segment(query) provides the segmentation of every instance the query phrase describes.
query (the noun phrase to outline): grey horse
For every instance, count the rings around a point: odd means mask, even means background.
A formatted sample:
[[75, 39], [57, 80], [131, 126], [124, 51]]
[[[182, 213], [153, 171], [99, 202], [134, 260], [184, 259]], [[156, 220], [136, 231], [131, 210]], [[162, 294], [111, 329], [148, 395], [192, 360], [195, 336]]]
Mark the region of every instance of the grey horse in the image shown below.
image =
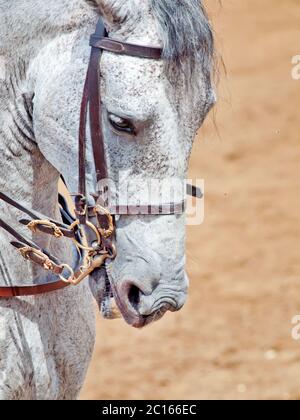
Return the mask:
[[[70, 191], [75, 192], [77, 187], [77, 141], [80, 103], [89, 56], [88, 40], [101, 14], [111, 37], [134, 43], [164, 47], [163, 60], [156, 61], [104, 53], [100, 67], [103, 104], [103, 125], [110, 173], [112, 177], [121, 171], [126, 177], [155, 178], [185, 178], [194, 137], [216, 99], [212, 81], [214, 46], [212, 30], [201, 0], [195, 0], [19, 0], [12, 2], [0, 0], [0, 135], [1, 143], [0, 190], [31, 208], [56, 219], [60, 217], [57, 201], [59, 176], [63, 175]], [[83, 384], [93, 349], [95, 336], [93, 294], [100, 306], [104, 298], [105, 271], [101, 270], [88, 282], [43, 296], [0, 300], [0, 399], [76, 399]], [[179, 310], [184, 304], [187, 296], [188, 280], [185, 271], [185, 214], [162, 216], [120, 216], [117, 221], [117, 259], [107, 265], [108, 278], [122, 303], [122, 315], [129, 324], [140, 327], [160, 318], [167, 310]], [[9, 244], [11, 237], [0, 230], [0, 285], [40, 283], [53, 279], [39, 268], [23, 260]], [[77, 250], [64, 239], [59, 241], [35, 233], [34, 240], [71, 265], [76, 265]], [[89, 144], [87, 168], [89, 191], [95, 191], [94, 171]], [[18, 221], [21, 213], [1, 203], [1, 212], [7, 220]], [[20, 232], [28, 235], [26, 228], [19, 226]], [[134, 127], [131, 133], [123, 128]]]

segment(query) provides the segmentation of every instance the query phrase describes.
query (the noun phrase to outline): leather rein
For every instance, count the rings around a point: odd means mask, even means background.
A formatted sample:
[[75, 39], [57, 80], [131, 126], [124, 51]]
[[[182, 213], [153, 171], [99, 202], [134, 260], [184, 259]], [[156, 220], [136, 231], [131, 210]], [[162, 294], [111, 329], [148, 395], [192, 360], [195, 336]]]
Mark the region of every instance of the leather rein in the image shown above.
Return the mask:
[[[0, 218], [0, 227], [9, 233], [15, 240], [11, 243], [25, 259], [30, 261], [53, 273], [58, 277], [57, 281], [37, 285], [19, 286], [6, 286], [0, 287], [0, 298], [6, 298], [38, 295], [62, 289], [70, 285], [77, 285], [85, 279], [95, 270], [100, 268], [107, 259], [113, 259], [117, 256], [114, 242], [115, 230], [115, 223], [114, 216], [123, 214], [155, 214], [160, 215], [182, 213], [185, 207], [185, 202], [177, 203], [171, 203], [167, 214], [162, 206], [157, 206], [154, 213], [150, 207], [120, 206], [112, 210], [108, 206], [104, 198], [105, 188], [95, 196], [96, 205], [89, 207], [87, 202], [86, 181], [86, 142], [87, 120], [89, 114], [90, 130], [96, 173], [97, 183], [108, 179], [108, 173], [103, 134], [99, 66], [103, 51], [108, 51], [116, 54], [158, 60], [162, 58], [162, 49], [154, 47], [131, 44], [109, 38], [101, 18], [97, 25], [96, 32], [90, 37], [91, 54], [81, 102], [79, 136], [79, 177], [78, 192], [75, 196], [75, 221], [69, 213], [69, 224], [50, 219], [37, 212], [28, 209], [5, 194], [0, 192], [0, 200], [22, 212], [29, 217], [19, 221], [33, 233], [38, 231], [53, 236], [58, 239], [63, 237], [72, 239], [81, 255], [85, 253], [84, 264], [76, 273], [68, 264], [62, 264], [46, 250], [40, 248], [35, 242], [21, 234], [13, 227]], [[95, 238], [91, 245], [84, 244], [82, 240], [82, 227], [90, 229]], [[202, 193], [198, 188], [188, 185], [187, 194], [202, 199]]]

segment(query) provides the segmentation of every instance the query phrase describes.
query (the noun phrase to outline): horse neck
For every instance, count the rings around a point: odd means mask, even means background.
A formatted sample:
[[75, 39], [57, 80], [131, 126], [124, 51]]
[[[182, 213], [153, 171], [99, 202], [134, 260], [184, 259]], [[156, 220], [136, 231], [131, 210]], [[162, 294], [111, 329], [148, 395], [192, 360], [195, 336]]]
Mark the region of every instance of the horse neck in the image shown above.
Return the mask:
[[89, 16], [94, 13], [92, 9], [85, 0], [49, 0], [46, 4], [44, 0], [18, 0], [18, 2], [12, 2], [12, 4], [1, 7], [0, 16], [0, 55], [9, 55], [15, 48], [21, 48], [36, 39], [40, 45], [44, 37], [50, 39], [59, 33], [68, 32], [74, 27], [84, 25], [85, 21], [89, 21]]
[[[23, 203], [26, 207], [34, 209], [51, 218], [59, 218], [57, 199], [59, 174], [40, 152], [35, 141], [31, 116], [33, 96], [27, 74], [29, 68], [43, 46], [59, 34], [82, 25], [94, 13], [83, 0], [63, 0], [59, 2], [50, 0], [46, 9], [44, 0], [20, 0], [17, 5], [11, 6], [0, 12], [0, 151], [1, 155], [0, 176], [0, 191], [10, 196], [15, 200]], [[33, 267], [21, 258], [17, 252], [9, 244], [13, 238], [0, 229], [0, 284], [4, 284], [4, 277], [13, 283], [30, 283], [34, 280], [45, 279], [45, 273], [38, 267]], [[72, 247], [62, 239], [58, 244], [52, 238], [46, 235], [32, 238], [41, 246], [58, 252], [63, 261], [69, 263], [74, 260]], [[19, 231], [30, 238], [30, 232], [16, 221], [23, 216], [14, 209], [0, 202], [0, 210], [6, 219]]]
[[[10, 136], [7, 131], [5, 137], [0, 129], [0, 152], [3, 158], [0, 169], [0, 190], [28, 208], [33, 209], [52, 218], [59, 218], [57, 201], [59, 173], [50, 165], [37, 148], [26, 151], [20, 137], [18, 146], [15, 136]], [[9, 244], [14, 238], [0, 228], [0, 284], [21, 284], [40, 283], [51, 278], [42, 269], [23, 260], [19, 253]], [[56, 255], [57, 251], [64, 262], [72, 262], [70, 245], [63, 241], [56, 243], [50, 235], [32, 235], [30, 231], [18, 222], [25, 215], [12, 207], [0, 202], [1, 216], [19, 232], [38, 243], [42, 248], [51, 249]]]

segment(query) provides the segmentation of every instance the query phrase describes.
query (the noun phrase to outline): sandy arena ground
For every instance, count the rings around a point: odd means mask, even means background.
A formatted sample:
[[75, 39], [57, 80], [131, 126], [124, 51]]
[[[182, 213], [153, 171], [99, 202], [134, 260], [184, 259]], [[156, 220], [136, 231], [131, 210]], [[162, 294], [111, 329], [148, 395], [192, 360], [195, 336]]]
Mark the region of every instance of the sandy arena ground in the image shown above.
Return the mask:
[[221, 9], [218, 0], [208, 0], [217, 36], [218, 46], [227, 66], [227, 80], [222, 73], [216, 114], [219, 136], [214, 128], [212, 116], [200, 132], [194, 150], [191, 165], [191, 176], [206, 179], [205, 224], [188, 229], [187, 269], [191, 278], [190, 300], [180, 313], [167, 315], [163, 320], [142, 331], [131, 329], [122, 321], [98, 321], [98, 337], [93, 362], [81, 397], [85, 399], [222, 399], [300, 398], [300, 341], [294, 341], [291, 336], [291, 319], [300, 312], [300, 118], [300, 82], [291, 78], [291, 58], [300, 53], [300, 5], [298, 0], [225, 0]]

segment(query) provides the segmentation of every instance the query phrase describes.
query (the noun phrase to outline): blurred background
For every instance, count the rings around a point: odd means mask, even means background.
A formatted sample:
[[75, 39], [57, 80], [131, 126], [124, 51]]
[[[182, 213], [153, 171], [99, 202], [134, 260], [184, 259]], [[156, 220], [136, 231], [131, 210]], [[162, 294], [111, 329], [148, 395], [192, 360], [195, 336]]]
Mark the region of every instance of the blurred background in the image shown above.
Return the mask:
[[187, 270], [191, 279], [189, 302], [180, 313], [166, 315], [163, 320], [141, 331], [134, 330], [121, 321], [104, 321], [98, 316], [97, 343], [93, 360], [81, 398], [86, 399], [249, 399], [270, 398], [289, 399], [300, 398], [300, 342], [291, 339], [292, 318], [300, 312], [300, 83], [292, 78], [292, 57], [300, 54], [300, 0], [227, 0], [221, 3], [217, 0], [207, 0], [206, 4], [215, 29], [218, 49], [226, 64], [227, 76], [221, 71], [219, 87], [219, 101], [215, 111], [216, 130], [212, 113], [200, 131], [193, 152], [190, 175], [195, 178], [204, 178], [206, 186], [205, 221], [202, 226], [189, 228], [187, 239]]

